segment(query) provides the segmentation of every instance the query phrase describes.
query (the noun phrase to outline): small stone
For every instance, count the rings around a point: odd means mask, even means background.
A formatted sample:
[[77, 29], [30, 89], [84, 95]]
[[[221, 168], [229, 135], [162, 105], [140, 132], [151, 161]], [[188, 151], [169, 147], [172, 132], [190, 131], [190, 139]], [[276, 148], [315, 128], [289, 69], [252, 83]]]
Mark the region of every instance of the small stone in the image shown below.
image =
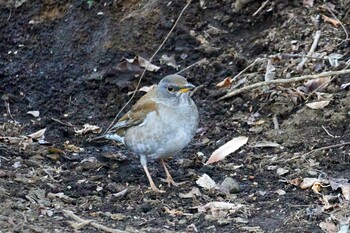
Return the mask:
[[278, 168], [276, 172], [277, 172], [278, 175], [282, 176], [290, 172], [288, 171], [290, 170], [282, 168]]
[[223, 182], [220, 184], [219, 188], [222, 192], [227, 193], [238, 193], [240, 191], [238, 182], [232, 178], [230, 177], [226, 177]]

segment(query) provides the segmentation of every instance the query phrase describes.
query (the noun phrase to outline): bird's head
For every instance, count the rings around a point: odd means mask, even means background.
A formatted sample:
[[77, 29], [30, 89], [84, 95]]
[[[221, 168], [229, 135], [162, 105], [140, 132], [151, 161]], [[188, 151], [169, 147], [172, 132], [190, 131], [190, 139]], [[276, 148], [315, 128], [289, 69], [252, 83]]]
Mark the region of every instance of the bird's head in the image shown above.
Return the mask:
[[195, 86], [187, 82], [187, 80], [183, 77], [179, 75], [168, 75], [161, 80], [158, 85], [158, 93], [161, 97], [168, 98], [177, 98], [181, 96], [182, 95], [188, 95], [189, 92], [195, 89]]

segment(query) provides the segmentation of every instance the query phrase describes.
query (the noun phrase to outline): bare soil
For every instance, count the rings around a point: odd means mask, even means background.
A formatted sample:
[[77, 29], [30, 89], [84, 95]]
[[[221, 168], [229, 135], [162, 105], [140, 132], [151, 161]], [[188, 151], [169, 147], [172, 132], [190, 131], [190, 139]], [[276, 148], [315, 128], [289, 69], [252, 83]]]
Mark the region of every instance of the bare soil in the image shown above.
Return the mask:
[[[333, 95], [330, 104], [321, 110], [310, 109], [304, 104], [318, 100], [316, 94], [305, 94], [307, 100], [295, 94], [296, 87], [304, 86], [302, 82], [292, 84], [267, 86], [224, 100], [217, 100], [229, 91], [215, 86], [226, 77], [233, 77], [258, 58], [266, 59], [248, 70], [234, 82], [246, 78], [244, 86], [264, 80], [267, 56], [279, 54], [306, 54], [311, 46], [315, 32], [320, 29], [322, 33], [316, 52], [324, 56], [334, 53], [343, 55], [337, 68], [325, 60], [310, 59], [301, 72], [295, 69], [303, 57], [290, 57], [275, 64], [277, 79], [344, 68], [350, 57], [350, 43], [341, 26], [336, 27], [322, 19], [322, 14], [333, 17], [323, 6], [323, 1], [315, 1], [313, 7], [306, 7], [302, 1], [271, 1], [253, 17], [264, 1], [253, 1], [239, 9], [235, 9], [234, 0], [192, 2], [163, 47], [152, 62], [162, 67], [158, 72], [146, 72], [140, 86], [155, 85], [163, 76], [177, 72], [174, 68], [158, 63], [163, 54], [174, 55], [180, 70], [205, 57], [209, 62], [192, 68], [182, 74], [192, 83], [199, 87], [193, 97], [199, 108], [200, 130], [189, 146], [173, 159], [169, 160], [170, 170], [176, 181], [186, 181], [186, 185], [169, 187], [160, 181], [164, 173], [158, 161], [150, 162], [149, 168], [155, 181], [166, 194], [156, 194], [149, 191], [147, 179], [139, 163], [139, 158], [124, 147], [111, 142], [88, 142], [95, 134], [76, 135], [75, 129], [80, 129], [87, 123], [106, 129], [118, 112], [130, 97], [129, 92], [135, 89], [141, 70], [116, 70], [122, 58], [132, 58], [137, 55], [149, 59], [172, 27], [187, 1], [93, 1], [89, 8], [89, 1], [46, 1], [23, 1], [23, 5], [16, 5], [21, 1], [0, 1], [0, 93], [1, 99], [0, 138], [0, 232], [74, 232], [73, 219], [65, 215], [63, 211], [71, 211], [76, 215], [107, 227], [132, 232], [323, 232], [319, 223], [329, 221], [335, 210], [345, 218], [349, 216], [350, 207], [345, 199], [336, 208], [319, 210], [323, 206], [322, 195], [342, 195], [341, 189], [333, 190], [328, 186], [322, 187], [319, 193], [293, 185], [289, 181], [299, 177], [326, 177], [350, 179], [350, 144], [308, 153], [315, 148], [350, 142], [350, 88], [340, 89], [341, 85], [349, 82], [349, 75], [336, 76], [322, 92]], [[226, 142], [237, 136], [249, 136], [248, 144], [219, 163], [204, 166], [211, 153]], [[239, 192], [229, 194], [216, 190], [207, 190], [198, 186], [195, 181], [205, 173], [219, 184], [227, 177], [233, 177], [239, 184]], [[45, 139], [49, 144], [31, 143], [9, 143], [5, 138], [30, 134], [46, 127]], [[197, 207], [215, 201], [244, 204], [238, 211], [200, 212]], [[327, 1], [334, 4], [333, 12], [348, 30], [350, 1]], [[104, 232], [87, 222], [76, 229], [81, 232]], [[181, 195], [189, 192], [197, 186], [201, 193], [189, 199]], [[253, 147], [258, 143], [267, 141], [277, 143], [278, 147]], [[35, 118], [27, 111], [40, 111], [40, 116]], [[277, 168], [288, 170], [285, 174], [278, 174]], [[115, 195], [128, 188], [126, 195]], [[274, 116], [280, 125], [275, 130]], [[331, 219], [338, 228], [339, 219]], [[143, 93], [137, 93], [134, 103]]]

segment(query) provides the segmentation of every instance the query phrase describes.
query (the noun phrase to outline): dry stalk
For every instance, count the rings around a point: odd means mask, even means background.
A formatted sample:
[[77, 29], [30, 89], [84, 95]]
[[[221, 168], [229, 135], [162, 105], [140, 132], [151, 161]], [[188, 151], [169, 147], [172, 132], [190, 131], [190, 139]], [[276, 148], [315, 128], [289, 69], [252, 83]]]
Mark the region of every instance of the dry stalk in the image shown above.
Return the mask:
[[237, 90], [232, 91], [221, 97], [218, 99], [221, 100], [226, 99], [232, 97], [236, 95], [262, 86], [274, 84], [284, 84], [297, 82], [311, 79], [315, 79], [325, 77], [336, 75], [348, 74], [350, 73], [350, 69], [344, 69], [346, 70], [332, 71], [325, 72], [318, 74], [306, 75], [288, 79], [278, 79], [256, 83], [242, 88]]

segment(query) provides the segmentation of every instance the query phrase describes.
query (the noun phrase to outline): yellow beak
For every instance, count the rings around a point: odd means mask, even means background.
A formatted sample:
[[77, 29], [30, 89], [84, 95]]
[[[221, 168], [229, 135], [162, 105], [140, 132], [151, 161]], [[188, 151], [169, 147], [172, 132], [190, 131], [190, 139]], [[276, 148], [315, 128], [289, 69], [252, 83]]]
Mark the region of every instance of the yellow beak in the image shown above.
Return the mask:
[[184, 87], [183, 87], [178, 91], [181, 93], [185, 93], [191, 91], [195, 89], [195, 86], [191, 84], [187, 83], [189, 84], [184, 85]]

